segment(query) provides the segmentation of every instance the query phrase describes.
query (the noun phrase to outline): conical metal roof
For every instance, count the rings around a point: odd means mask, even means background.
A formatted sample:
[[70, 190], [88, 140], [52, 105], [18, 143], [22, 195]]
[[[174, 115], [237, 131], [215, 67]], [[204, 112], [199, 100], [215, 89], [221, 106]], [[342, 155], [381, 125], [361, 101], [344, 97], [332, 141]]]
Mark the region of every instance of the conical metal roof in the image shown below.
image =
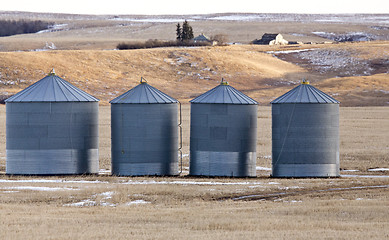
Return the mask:
[[83, 91], [61, 78], [55, 75], [56, 74], [52, 71], [49, 75], [16, 94], [5, 100], [6, 103], [13, 102], [95, 102], [100, 100]]
[[228, 104], [258, 104], [256, 101], [229, 85], [228, 82], [224, 82], [224, 80], [222, 80], [221, 84], [218, 86], [210, 90], [195, 98], [190, 101], [192, 103], [207, 103]]
[[112, 104], [122, 104], [120, 103], [129, 104], [147, 104], [170, 103], [177, 103], [178, 101], [150, 85], [142, 78], [140, 84], [128, 91], [114, 99], [109, 102]]
[[339, 104], [340, 102], [328, 95], [314, 87], [309, 84], [309, 82], [303, 81], [302, 84], [301, 84], [288, 92], [279, 97], [271, 102], [271, 104], [292, 103], [335, 103]]

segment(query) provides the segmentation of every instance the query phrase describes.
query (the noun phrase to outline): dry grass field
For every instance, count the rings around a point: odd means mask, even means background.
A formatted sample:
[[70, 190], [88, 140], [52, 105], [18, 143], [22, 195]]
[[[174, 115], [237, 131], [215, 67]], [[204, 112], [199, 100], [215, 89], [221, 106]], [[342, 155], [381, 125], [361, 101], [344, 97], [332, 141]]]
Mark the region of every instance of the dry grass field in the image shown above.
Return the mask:
[[20, 12], [0, 12], [0, 19], [28, 19], [49, 21], [55, 23], [56, 27], [48, 31], [35, 34], [27, 34], [0, 38], [0, 51], [26, 51], [48, 49], [54, 44], [55, 48], [59, 50], [93, 50], [114, 49], [119, 42], [132, 41], [144, 41], [150, 39], [175, 40], [176, 23], [188, 20], [193, 28], [195, 35], [204, 34], [210, 36], [221, 34], [225, 35], [229, 43], [242, 43], [246, 44], [261, 37], [264, 33], [275, 32], [282, 33], [285, 38], [290, 41], [315, 42], [331, 41], [317, 33], [340, 34], [346, 34], [361, 33], [376, 40], [389, 40], [388, 14], [368, 15], [370, 14], [360, 15], [340, 14], [336, 15], [326, 14], [317, 15], [307, 14], [249, 14], [237, 13], [190, 15], [162, 15], [158, 16], [136, 15], [123, 15], [119, 16], [109, 15], [80, 15]]
[[[0, 38], [0, 96], [10, 96], [42, 78], [54, 67], [57, 75], [100, 99], [99, 136], [100, 174], [84, 176], [5, 176], [6, 151], [5, 106], [0, 104], [0, 239], [259, 239], [389, 239], [389, 233], [389, 61], [389, 37], [388, 15], [279, 15], [275, 14], [263, 15], [218, 14], [203, 16], [154, 16], [157, 20], [149, 20], [150, 16], [95, 16], [0, 12], [0, 19], [17, 19], [24, 18], [54, 21], [59, 29], [40, 33]], [[142, 75], [149, 83], [183, 103], [183, 171], [177, 177], [110, 177], [111, 142], [109, 101], [138, 84]], [[277, 179], [271, 177], [271, 108], [268, 103], [295, 86], [304, 78], [310, 80], [311, 84], [341, 101], [340, 116], [340, 178]], [[189, 178], [189, 141], [190, 109], [189, 100], [219, 84], [223, 77], [234, 87], [258, 101], [257, 178]], [[376, 37], [382, 41], [333, 44], [309, 44], [282, 46], [263, 46], [239, 44], [213, 47], [147, 49], [122, 51], [113, 50], [119, 42], [152, 39], [174, 40], [175, 24], [188, 17], [196, 35], [202, 33], [209, 35], [226, 34], [229, 42], [247, 43], [267, 32], [281, 32], [287, 40], [321, 42], [328, 41], [314, 32], [341, 34], [362, 32], [367, 35]]]
[[[313, 47], [308, 45], [296, 46], [270, 46], [238, 45], [219, 47], [181, 48], [165, 48], [122, 51], [78, 50], [31, 52], [0, 52], [1, 94], [9, 95], [18, 92], [34, 82], [42, 78], [54, 67], [59, 76], [99, 98], [102, 105], [107, 105], [110, 100], [137, 85], [141, 76], [147, 79], [149, 83], [184, 103], [217, 85], [223, 77], [235, 87], [265, 105], [278, 96], [289, 90], [304, 78], [308, 79], [321, 90], [333, 96], [342, 102], [342, 106], [388, 106], [389, 90], [388, 71], [389, 42], [379, 42], [355, 43], [331, 45], [324, 44]], [[283, 60], [276, 56], [273, 52], [298, 51], [308, 50], [316, 55], [310, 58], [320, 60], [329, 55], [325, 62], [313, 63], [307, 63], [301, 62], [301, 57]], [[328, 69], [328, 63], [333, 59], [339, 59], [337, 68], [328, 72], [320, 73], [321, 69]], [[366, 73], [355, 75], [349, 71], [357, 62]], [[344, 58], [338, 57], [339, 53], [351, 55]]]
[[[224, 178], [188, 178], [189, 128], [190, 104], [183, 105], [184, 147], [183, 171], [179, 177], [109, 177], [110, 163], [110, 106], [100, 106], [100, 161], [101, 175], [95, 176], [39, 177], [6, 176], [3, 172], [0, 176], [0, 238], [5, 239], [103, 239], [107, 238], [116, 239], [130, 238], [137, 239], [241, 239], [255, 238], [298, 239], [306, 238], [325, 239], [384, 239], [389, 237], [389, 179], [388, 172], [384, 170], [389, 168], [389, 122], [389, 112], [387, 107], [341, 107], [340, 129], [341, 147], [341, 178], [317, 179], [280, 179], [270, 178], [271, 156], [271, 107], [261, 106], [258, 110], [258, 141], [257, 178], [238, 179]], [[5, 106], [0, 105], [0, 155], [1, 171], [5, 166]], [[371, 171], [372, 168], [383, 168], [382, 171]]]

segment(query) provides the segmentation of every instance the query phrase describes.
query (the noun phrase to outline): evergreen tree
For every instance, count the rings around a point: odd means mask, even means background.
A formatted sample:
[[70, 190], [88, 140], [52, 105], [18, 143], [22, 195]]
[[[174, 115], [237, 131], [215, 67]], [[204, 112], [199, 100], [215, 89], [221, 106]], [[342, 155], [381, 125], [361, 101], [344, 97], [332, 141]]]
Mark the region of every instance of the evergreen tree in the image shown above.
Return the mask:
[[182, 31], [180, 23], [179, 23], [175, 26], [177, 27], [176, 30], [176, 37], [177, 35], [176, 39], [179, 41], [182, 41]]
[[182, 27], [182, 37], [181, 39], [182, 41], [189, 40], [194, 38], [193, 31], [192, 27], [191, 27], [187, 21], [188, 20], [185, 20]]
[[191, 26], [189, 26], [188, 33], [188, 39], [193, 39], [194, 37], [193, 30]]

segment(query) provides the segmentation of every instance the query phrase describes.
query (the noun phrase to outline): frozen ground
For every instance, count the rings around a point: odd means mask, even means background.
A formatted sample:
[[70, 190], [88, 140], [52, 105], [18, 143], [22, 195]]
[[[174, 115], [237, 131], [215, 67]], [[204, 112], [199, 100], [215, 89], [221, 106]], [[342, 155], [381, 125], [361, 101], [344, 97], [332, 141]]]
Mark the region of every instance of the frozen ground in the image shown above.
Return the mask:
[[[314, 34], [320, 37], [326, 38], [336, 42], [355, 42], [364, 41], [385, 40], [389, 40], [389, 35], [387, 34], [379, 34], [380, 32], [377, 34], [368, 33], [364, 32], [351, 32], [343, 33], [323, 32], [311, 32]], [[370, 27], [373, 29], [379, 30], [377, 29], [387, 30], [386, 27], [372, 26]]]
[[[385, 180], [389, 178], [389, 175], [341, 175], [350, 183], [343, 186], [331, 181], [323, 184], [318, 189], [311, 186], [317, 179], [297, 180], [290, 180], [292, 184], [286, 185], [284, 179], [259, 180], [213, 179], [141, 179], [139, 180], [120, 177], [105, 181], [99, 180], [80, 180], [68, 178], [64, 179], [42, 179], [38, 178], [26, 179], [0, 179], [0, 195], [11, 197], [15, 196], [19, 197], [24, 194], [43, 196], [49, 196], [52, 194], [61, 196], [61, 206], [78, 208], [87, 207], [134, 207], [147, 204], [155, 204], [155, 196], [148, 193], [144, 193], [142, 189], [151, 189], [158, 185], [173, 185], [179, 185], [183, 187], [191, 185], [196, 185], [196, 189], [200, 189], [205, 192], [211, 192], [216, 193], [222, 191], [227, 191], [224, 197], [214, 198], [219, 201], [229, 200], [236, 201], [270, 201], [288, 203], [301, 203], [301, 196], [306, 195], [346, 191], [353, 190], [364, 190], [389, 188], [388, 182], [376, 183], [372, 180], [369, 184], [361, 184], [359, 179], [381, 179]], [[374, 171], [387, 171], [387, 168], [371, 169]], [[136, 189], [142, 192], [126, 192], [128, 189]], [[256, 169], [268, 171], [270, 169], [263, 167], [259, 167]], [[357, 200], [368, 200], [368, 198], [358, 198]], [[141, 187], [129, 186], [125, 185], [141, 185]], [[348, 184], [357, 184], [357, 186], [350, 185]]]
[[220, 14], [189, 15], [182, 16], [180, 15], [173, 15], [169, 16], [165, 15], [146, 16], [136, 16], [126, 15], [114, 16], [115, 17], [108, 16], [109, 19], [117, 21], [149, 22], [169, 23], [172, 22], [181, 22], [185, 20], [190, 21], [243, 21], [266, 22], [309, 22], [332, 23], [366, 23], [377, 24], [376, 28], [380, 28], [385, 27], [377, 25], [378, 24], [386, 25], [389, 24], [389, 14], [381, 14], [377, 15], [371, 14], [296, 14], [260, 13], [224, 13]]
[[334, 48], [320, 48], [318, 49], [309, 49], [268, 52], [283, 60], [289, 61], [308, 69], [326, 76], [335, 77], [363, 76], [367, 76], [378, 73], [389, 73], [389, 59], [366, 59], [359, 57], [360, 53], [348, 49]]

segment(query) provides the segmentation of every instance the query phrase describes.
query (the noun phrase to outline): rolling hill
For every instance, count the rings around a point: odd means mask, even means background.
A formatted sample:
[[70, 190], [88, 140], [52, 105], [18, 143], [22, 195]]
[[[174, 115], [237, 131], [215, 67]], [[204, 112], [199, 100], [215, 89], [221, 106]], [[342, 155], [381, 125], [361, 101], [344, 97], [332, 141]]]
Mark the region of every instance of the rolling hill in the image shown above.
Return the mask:
[[[185, 103], [196, 96], [217, 85], [223, 77], [233, 86], [265, 105], [300, 82], [304, 78], [342, 102], [342, 106], [387, 106], [389, 101], [388, 61], [389, 57], [389, 14], [324, 15], [304, 14], [243, 14], [235, 13], [175, 16], [141, 16], [81, 15], [17, 12], [0, 12], [0, 19], [25, 19], [49, 21], [56, 23], [49, 29], [33, 34], [24, 34], [0, 38], [0, 94], [4, 98], [19, 91], [43, 77], [54, 67], [59, 76], [101, 99], [101, 104], [106, 104], [115, 97], [136, 85], [141, 77], [146, 78], [151, 84]], [[187, 18], [197, 35], [201, 33], [208, 35], [225, 34], [230, 45], [226, 46], [186, 48], [163, 48], [121, 51], [115, 50], [117, 43], [128, 41], [145, 41], [149, 39], [171, 40], [175, 38], [175, 24]], [[264, 32], [281, 32], [286, 40], [323, 43], [337, 37], [362, 36], [376, 41], [333, 44], [310, 44], [279, 46], [269, 46], [247, 45], [250, 41], [261, 37]]]
[[[383, 60], [388, 54], [389, 42], [373, 42], [368, 43], [329, 45], [304, 46], [296, 47], [284, 47], [245, 45], [236, 45], [221, 47], [176, 48], [163, 48], [121, 51], [115, 50], [104, 51], [100, 50], [78, 50], [27, 52], [0, 52], [0, 81], [2, 85], [0, 95], [10, 95], [16, 93], [34, 82], [42, 78], [53, 68], [59, 76], [101, 99], [101, 104], [107, 104], [110, 100], [137, 85], [142, 76], [154, 86], [185, 103], [189, 100], [215, 86], [224, 78], [232, 85], [263, 104], [267, 104], [273, 99], [292, 88], [304, 78], [310, 80], [312, 84], [341, 101], [343, 106], [387, 106], [389, 101], [389, 78], [387, 70], [388, 62]], [[353, 53], [355, 59], [363, 59], [369, 63], [368, 67], [372, 67], [372, 62], [379, 66], [379, 71], [370, 71], [367, 75], [353, 76], [338, 76], [334, 73], [347, 69], [356, 62], [343, 65], [341, 69], [325, 72], [320, 72], [321, 67], [309, 62], [300, 62], [298, 57], [288, 61], [280, 59], [275, 52], [294, 54], [302, 52], [324, 50], [336, 51], [348, 51]], [[322, 67], [328, 68], [324, 62]], [[316, 58], [323, 58], [320, 54]]]

